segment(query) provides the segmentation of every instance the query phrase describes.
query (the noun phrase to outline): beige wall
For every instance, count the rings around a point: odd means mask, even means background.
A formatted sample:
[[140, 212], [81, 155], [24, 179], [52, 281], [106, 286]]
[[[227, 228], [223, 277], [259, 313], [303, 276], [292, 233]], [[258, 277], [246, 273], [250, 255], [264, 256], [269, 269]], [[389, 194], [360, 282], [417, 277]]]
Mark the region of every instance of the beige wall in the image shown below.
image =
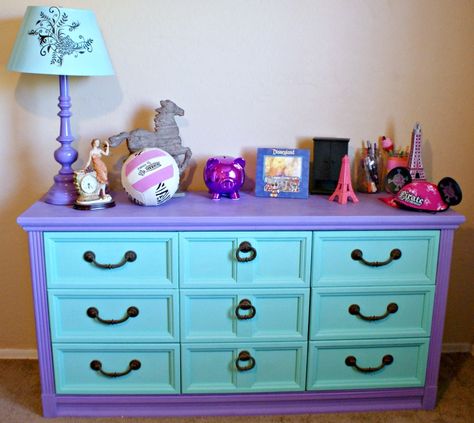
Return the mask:
[[[203, 163], [208, 156], [220, 154], [243, 155], [248, 161], [248, 175], [254, 174], [255, 148], [259, 146], [310, 147], [313, 136], [342, 136], [351, 138], [350, 151], [352, 157], [363, 140], [389, 135], [401, 146], [409, 145], [413, 123], [421, 121], [424, 133], [423, 157], [428, 176], [434, 182], [447, 175], [455, 177], [464, 189], [464, 202], [455, 209], [467, 216], [468, 221], [456, 234], [445, 336], [445, 342], [472, 343], [474, 339], [474, 287], [472, 269], [474, 201], [471, 193], [474, 186], [473, 168], [474, 102], [474, 5], [472, 0], [145, 0], [135, 2], [111, 0], [62, 1], [63, 7], [86, 7], [95, 10], [117, 73], [114, 77], [71, 78], [72, 126], [82, 163], [91, 137], [105, 138], [121, 131], [141, 127], [151, 129], [153, 114], [161, 99], [171, 98], [186, 110], [186, 115], [178, 120], [183, 142], [193, 150], [193, 164], [188, 176], [191, 189], [203, 189], [201, 175]], [[58, 133], [57, 102], [58, 90], [56, 77], [10, 73], [5, 68], [14, 39], [29, 0], [3, 0], [0, 12], [0, 127], [2, 131], [0, 170], [2, 186], [0, 197], [1, 296], [0, 349], [35, 348], [35, 342], [26, 235], [15, 223], [16, 217], [47, 190], [58, 167], [53, 158]], [[124, 148], [114, 150], [109, 165], [116, 174]]]

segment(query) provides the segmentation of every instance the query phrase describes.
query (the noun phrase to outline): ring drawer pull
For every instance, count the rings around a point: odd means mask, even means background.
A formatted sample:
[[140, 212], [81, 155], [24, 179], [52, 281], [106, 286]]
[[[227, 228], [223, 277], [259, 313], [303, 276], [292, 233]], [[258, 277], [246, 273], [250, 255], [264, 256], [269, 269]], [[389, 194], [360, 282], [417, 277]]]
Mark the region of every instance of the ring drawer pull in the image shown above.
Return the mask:
[[[240, 320], [246, 320], [250, 319], [254, 317], [256, 313], [256, 309], [252, 304], [250, 300], [246, 299], [242, 299], [237, 306], [235, 311], [236, 317]], [[240, 310], [247, 311], [249, 311], [248, 314], [240, 314]]]
[[371, 373], [376, 372], [380, 370], [386, 366], [392, 364], [394, 360], [393, 356], [388, 354], [389, 355], [385, 355], [382, 359], [382, 363], [379, 366], [375, 367], [366, 367], [368, 368], [360, 367], [358, 366], [356, 357], [352, 356], [348, 356], [345, 360], [345, 364], [350, 367], [353, 367], [358, 371], [362, 373]]
[[113, 269], [118, 268], [124, 266], [128, 262], [134, 262], [137, 258], [137, 254], [133, 251], [127, 251], [122, 259], [119, 263], [113, 264], [106, 264], [98, 263], [95, 259], [96, 257], [94, 252], [90, 251], [86, 251], [83, 256], [83, 258], [86, 262], [93, 263], [97, 267], [104, 269]]
[[136, 306], [132, 306], [127, 309], [126, 314], [124, 317], [118, 320], [113, 319], [107, 320], [100, 318], [98, 309], [94, 307], [89, 307], [86, 312], [88, 317], [95, 319], [104, 324], [111, 325], [122, 323], [129, 319], [130, 318], [134, 318], [139, 315], [139, 310]]
[[107, 372], [103, 370], [102, 369], [102, 364], [99, 360], [95, 360], [91, 361], [90, 366], [92, 370], [100, 372], [102, 374], [107, 377], [114, 378], [124, 376], [128, 374], [133, 370], [134, 371], [140, 369], [141, 365], [140, 361], [135, 359], [130, 361], [128, 369], [122, 372]]
[[351, 254], [351, 258], [356, 261], [360, 261], [362, 263], [367, 266], [374, 267], [378, 267], [386, 265], [390, 263], [394, 260], [399, 260], [402, 255], [402, 253], [400, 249], [393, 249], [390, 253], [390, 257], [386, 260], [382, 262], [375, 261], [371, 262], [367, 261], [363, 258], [363, 252], [359, 249], [354, 249]]
[[387, 305], [387, 307], [386, 311], [383, 315], [375, 316], [366, 316], [360, 313], [360, 307], [358, 304], [354, 304], [350, 305], [348, 311], [351, 315], [355, 315], [360, 317], [362, 320], [369, 321], [375, 321], [382, 320], [386, 318], [391, 314], [397, 313], [398, 309], [398, 305], [395, 303], [391, 303]]
[[[241, 351], [238, 356], [238, 357], [235, 362], [236, 367], [238, 371], [247, 371], [252, 369], [255, 365], [255, 360], [250, 354], [248, 351]], [[241, 366], [239, 362], [250, 362], [245, 366]]]
[[[238, 262], [249, 262], [255, 259], [257, 255], [256, 248], [252, 247], [251, 243], [247, 241], [242, 241], [244, 242], [241, 242], [236, 252], [236, 257]], [[244, 253], [249, 253], [251, 254], [247, 257], [241, 257], [239, 253], [241, 252]]]

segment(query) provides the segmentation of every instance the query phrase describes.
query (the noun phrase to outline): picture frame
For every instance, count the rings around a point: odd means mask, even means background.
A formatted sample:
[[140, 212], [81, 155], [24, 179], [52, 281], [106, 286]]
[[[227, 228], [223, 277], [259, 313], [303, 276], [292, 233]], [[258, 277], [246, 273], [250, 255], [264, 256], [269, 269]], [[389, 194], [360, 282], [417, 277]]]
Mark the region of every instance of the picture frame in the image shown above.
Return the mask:
[[255, 189], [256, 196], [276, 198], [308, 198], [309, 194], [309, 173], [310, 151], [306, 149], [278, 148], [257, 148], [256, 184]]

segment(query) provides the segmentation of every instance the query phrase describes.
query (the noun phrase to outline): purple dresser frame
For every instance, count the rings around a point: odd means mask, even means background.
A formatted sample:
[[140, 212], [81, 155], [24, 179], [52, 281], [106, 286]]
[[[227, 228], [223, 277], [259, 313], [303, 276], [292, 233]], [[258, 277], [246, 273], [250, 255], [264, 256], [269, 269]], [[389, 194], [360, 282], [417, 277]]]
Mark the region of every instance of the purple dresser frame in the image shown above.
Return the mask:
[[[380, 195], [358, 194], [360, 203], [343, 205], [327, 201], [327, 197], [313, 196], [306, 200], [261, 198], [243, 193], [239, 201], [226, 200], [212, 201], [206, 193], [187, 193], [184, 197], [176, 198], [158, 207], [142, 207], [131, 204], [122, 194], [114, 195], [118, 207], [91, 212], [75, 210], [69, 207], [49, 205], [38, 201], [18, 218], [18, 223], [28, 232], [31, 270], [36, 321], [36, 331], [44, 416], [171, 416], [281, 414], [400, 409], [430, 409], [436, 406], [437, 386], [454, 232], [466, 218], [451, 210], [436, 214], [427, 214], [394, 209], [377, 200]], [[441, 231], [433, 316], [425, 386], [420, 388], [374, 389], [288, 393], [227, 394], [200, 395], [56, 395], [55, 389], [48, 310], [43, 242], [43, 231], [151, 231], [276, 230], [398, 230], [433, 229]]]

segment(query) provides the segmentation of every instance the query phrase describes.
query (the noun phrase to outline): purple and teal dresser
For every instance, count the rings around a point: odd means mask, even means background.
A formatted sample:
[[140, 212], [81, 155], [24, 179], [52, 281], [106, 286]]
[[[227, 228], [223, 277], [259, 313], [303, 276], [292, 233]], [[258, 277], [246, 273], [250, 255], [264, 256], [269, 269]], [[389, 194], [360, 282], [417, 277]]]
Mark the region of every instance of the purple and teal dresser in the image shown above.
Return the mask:
[[44, 416], [168, 416], [278, 414], [373, 410], [432, 408], [436, 405], [437, 386], [454, 232], [465, 218], [452, 210], [434, 215], [394, 209], [379, 201], [377, 195], [359, 195], [360, 202], [343, 206], [317, 195], [305, 200], [263, 198], [244, 193], [238, 201], [226, 199], [211, 201], [206, 193], [189, 193], [158, 207], [139, 207], [117, 194], [115, 208], [90, 212], [38, 202], [19, 217], [18, 222], [28, 232]]

